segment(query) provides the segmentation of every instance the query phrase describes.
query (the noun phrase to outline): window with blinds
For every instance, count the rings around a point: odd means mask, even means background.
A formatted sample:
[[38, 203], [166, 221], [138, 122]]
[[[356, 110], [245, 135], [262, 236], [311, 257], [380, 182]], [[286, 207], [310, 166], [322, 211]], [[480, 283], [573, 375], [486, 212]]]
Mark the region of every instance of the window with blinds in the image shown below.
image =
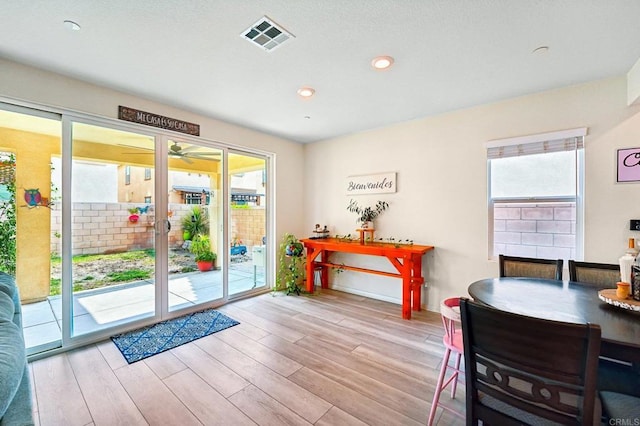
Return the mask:
[[515, 256], [556, 259], [582, 259], [582, 206], [581, 197], [583, 181], [583, 151], [586, 128], [557, 132], [487, 142], [489, 227], [489, 257], [496, 257], [500, 254]]

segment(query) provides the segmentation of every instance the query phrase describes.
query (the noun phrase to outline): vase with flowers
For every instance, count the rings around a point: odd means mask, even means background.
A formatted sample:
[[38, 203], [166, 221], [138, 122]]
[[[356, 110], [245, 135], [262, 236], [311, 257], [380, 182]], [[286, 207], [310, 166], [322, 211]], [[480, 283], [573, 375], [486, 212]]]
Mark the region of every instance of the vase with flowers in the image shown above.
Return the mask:
[[368, 206], [364, 207], [360, 206], [356, 201], [352, 199], [349, 204], [347, 208], [348, 211], [358, 214], [357, 222], [362, 223], [361, 227], [364, 229], [373, 229], [373, 220], [386, 210], [390, 205], [386, 202], [379, 199], [373, 207]]

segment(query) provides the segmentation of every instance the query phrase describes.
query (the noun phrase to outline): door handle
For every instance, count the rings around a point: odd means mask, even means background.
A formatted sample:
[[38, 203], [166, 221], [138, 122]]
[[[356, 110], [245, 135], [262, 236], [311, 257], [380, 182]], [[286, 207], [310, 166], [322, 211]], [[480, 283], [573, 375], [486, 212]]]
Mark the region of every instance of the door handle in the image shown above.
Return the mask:
[[[163, 233], [168, 234], [171, 230], [171, 224], [169, 220], [161, 220], [163, 221], [158, 221], [154, 223], [154, 228], [156, 232], [156, 235], [159, 235]], [[161, 226], [161, 222], [163, 226]]]

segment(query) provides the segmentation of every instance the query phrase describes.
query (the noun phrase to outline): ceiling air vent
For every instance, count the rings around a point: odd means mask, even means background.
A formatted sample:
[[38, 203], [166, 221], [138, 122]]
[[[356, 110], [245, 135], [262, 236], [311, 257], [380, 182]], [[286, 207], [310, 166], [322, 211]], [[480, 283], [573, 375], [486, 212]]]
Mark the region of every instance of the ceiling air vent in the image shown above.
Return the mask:
[[290, 39], [295, 38], [295, 36], [285, 30], [280, 26], [265, 16], [240, 34], [253, 44], [267, 51], [272, 51]]

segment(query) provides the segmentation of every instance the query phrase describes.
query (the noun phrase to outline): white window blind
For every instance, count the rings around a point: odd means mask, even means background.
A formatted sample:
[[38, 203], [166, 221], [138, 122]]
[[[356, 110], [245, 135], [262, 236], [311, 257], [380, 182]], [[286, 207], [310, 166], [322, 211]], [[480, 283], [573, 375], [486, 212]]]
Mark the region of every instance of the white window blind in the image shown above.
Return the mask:
[[584, 147], [584, 137], [575, 137], [565, 139], [545, 141], [522, 144], [501, 146], [491, 147], [487, 149], [487, 157], [489, 160], [494, 159], [528, 155], [567, 151], [573, 151]]

